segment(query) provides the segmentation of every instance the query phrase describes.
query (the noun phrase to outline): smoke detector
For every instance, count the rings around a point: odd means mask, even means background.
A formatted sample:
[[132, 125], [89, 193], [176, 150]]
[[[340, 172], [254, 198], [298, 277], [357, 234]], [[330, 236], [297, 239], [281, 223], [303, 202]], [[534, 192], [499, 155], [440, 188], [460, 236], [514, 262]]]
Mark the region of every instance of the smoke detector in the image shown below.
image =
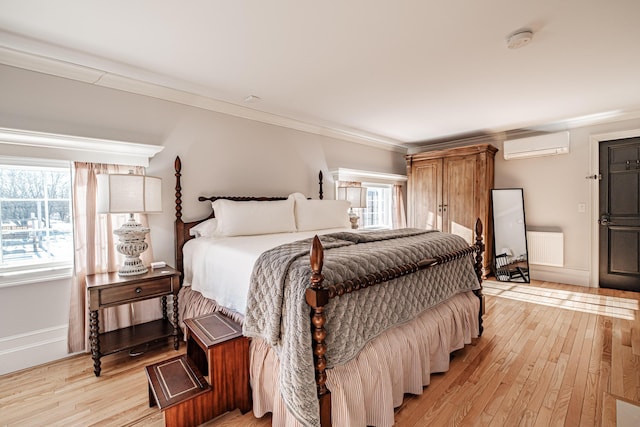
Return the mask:
[[514, 33], [507, 37], [507, 47], [510, 49], [517, 49], [522, 47], [530, 43], [533, 37], [533, 32], [527, 29], [525, 30], [520, 30]]

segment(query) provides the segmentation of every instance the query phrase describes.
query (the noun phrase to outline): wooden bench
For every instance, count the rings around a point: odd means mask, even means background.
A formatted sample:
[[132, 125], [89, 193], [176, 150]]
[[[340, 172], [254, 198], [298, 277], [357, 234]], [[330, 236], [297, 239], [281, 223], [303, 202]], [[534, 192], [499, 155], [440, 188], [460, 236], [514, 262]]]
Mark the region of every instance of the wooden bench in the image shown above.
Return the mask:
[[247, 338], [243, 337], [240, 325], [220, 313], [215, 313], [185, 320], [187, 347], [187, 354], [146, 367], [149, 384], [149, 392], [150, 406], [158, 405], [163, 412], [166, 426], [197, 426], [226, 412], [238, 408], [244, 414], [252, 407], [249, 377], [249, 343]]

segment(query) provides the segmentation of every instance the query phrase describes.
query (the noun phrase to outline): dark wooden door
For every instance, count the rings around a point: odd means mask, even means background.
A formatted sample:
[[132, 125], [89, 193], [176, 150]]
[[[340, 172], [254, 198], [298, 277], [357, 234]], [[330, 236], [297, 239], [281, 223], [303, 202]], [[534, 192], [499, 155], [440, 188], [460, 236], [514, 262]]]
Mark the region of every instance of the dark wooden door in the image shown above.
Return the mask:
[[640, 137], [600, 142], [599, 151], [599, 159], [602, 178], [600, 182], [599, 193], [600, 216], [599, 221], [599, 283], [601, 287], [635, 291], [640, 291]]

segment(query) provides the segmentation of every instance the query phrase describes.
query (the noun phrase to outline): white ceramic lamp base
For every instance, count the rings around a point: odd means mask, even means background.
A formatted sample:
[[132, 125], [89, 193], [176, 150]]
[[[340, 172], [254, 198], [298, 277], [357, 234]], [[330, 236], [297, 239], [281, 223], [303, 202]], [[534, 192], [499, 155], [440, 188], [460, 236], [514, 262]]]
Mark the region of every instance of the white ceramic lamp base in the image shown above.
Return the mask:
[[354, 229], [358, 229], [359, 227], [358, 223], [359, 217], [359, 216], [353, 213], [350, 213], [349, 215], [349, 219], [351, 223], [351, 228]]
[[133, 215], [130, 215], [129, 220], [120, 228], [114, 231], [114, 234], [119, 237], [119, 242], [116, 247], [117, 251], [126, 257], [124, 262], [117, 273], [121, 276], [132, 276], [147, 273], [148, 269], [142, 262], [139, 255], [144, 252], [149, 246], [145, 241], [145, 236], [151, 230], [134, 221]]

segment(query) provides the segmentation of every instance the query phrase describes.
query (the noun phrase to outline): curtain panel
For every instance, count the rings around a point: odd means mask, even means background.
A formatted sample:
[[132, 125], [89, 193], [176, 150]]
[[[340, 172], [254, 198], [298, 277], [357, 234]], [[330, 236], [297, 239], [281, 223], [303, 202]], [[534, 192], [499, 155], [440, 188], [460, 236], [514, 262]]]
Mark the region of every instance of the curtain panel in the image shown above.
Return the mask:
[[[75, 162], [74, 167], [73, 198], [74, 232], [74, 273], [70, 298], [68, 341], [68, 349], [70, 353], [90, 351], [88, 316], [88, 304], [85, 277], [92, 274], [117, 271], [124, 257], [116, 251], [113, 230], [119, 228], [127, 220], [126, 215], [97, 214], [96, 210], [97, 174], [127, 173], [131, 170], [136, 174], [144, 175], [144, 168], [118, 165]], [[157, 300], [153, 299], [130, 304], [126, 304], [102, 310], [100, 317], [100, 331], [107, 331], [157, 319], [162, 317], [161, 307]], [[148, 249], [140, 256], [146, 266], [153, 260], [152, 246], [150, 238], [147, 234]], [[136, 218], [144, 227], [148, 225], [146, 215], [136, 213]]]
[[392, 228], [396, 229], [403, 228], [407, 227], [405, 208], [403, 193], [403, 185], [395, 184], [397, 185], [393, 185], [392, 194]]

